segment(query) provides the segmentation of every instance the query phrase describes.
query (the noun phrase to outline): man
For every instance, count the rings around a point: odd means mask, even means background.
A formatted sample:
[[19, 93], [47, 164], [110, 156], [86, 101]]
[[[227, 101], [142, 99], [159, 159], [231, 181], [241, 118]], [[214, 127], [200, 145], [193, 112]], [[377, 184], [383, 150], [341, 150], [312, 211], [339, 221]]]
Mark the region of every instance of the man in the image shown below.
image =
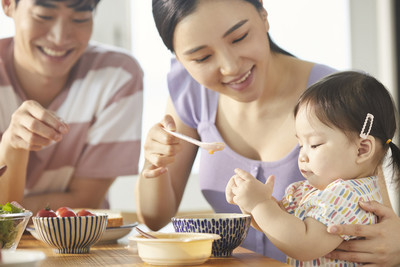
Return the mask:
[[49, 205], [55, 209], [61, 206], [95, 208], [99, 208], [104, 202], [107, 191], [117, 176], [136, 174], [140, 150], [143, 80], [143, 73], [138, 63], [126, 52], [98, 44], [89, 43], [92, 32], [94, 10], [100, 0], [1, 0], [4, 13], [15, 21], [15, 37], [0, 39], [0, 166], [7, 165], [7, 170], [0, 179], [0, 204], [10, 201], [16, 201], [34, 212]]

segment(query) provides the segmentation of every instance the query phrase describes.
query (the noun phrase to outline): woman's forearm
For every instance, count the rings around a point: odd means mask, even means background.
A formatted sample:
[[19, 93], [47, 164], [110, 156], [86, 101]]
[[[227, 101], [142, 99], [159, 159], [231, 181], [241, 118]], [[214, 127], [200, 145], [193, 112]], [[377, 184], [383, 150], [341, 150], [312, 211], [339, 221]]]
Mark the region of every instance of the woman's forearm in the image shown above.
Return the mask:
[[147, 225], [151, 230], [158, 230], [170, 222], [171, 217], [175, 215], [179, 205], [172, 185], [170, 176], [168, 172], [158, 177], [152, 178], [146, 178], [141, 175], [139, 175], [135, 190], [137, 209], [139, 220]]

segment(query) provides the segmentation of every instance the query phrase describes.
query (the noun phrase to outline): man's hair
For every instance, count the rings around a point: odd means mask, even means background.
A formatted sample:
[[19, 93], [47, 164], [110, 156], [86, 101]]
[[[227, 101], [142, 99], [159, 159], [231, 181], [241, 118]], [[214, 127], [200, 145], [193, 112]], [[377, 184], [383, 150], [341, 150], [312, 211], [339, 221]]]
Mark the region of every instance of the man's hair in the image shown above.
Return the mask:
[[[50, 2], [67, 2], [67, 7], [71, 8], [78, 11], [93, 11], [96, 7], [100, 1], [101, 0], [35, 0], [35, 4], [38, 5], [45, 6], [49, 6], [53, 3]], [[17, 6], [20, 0], [16, 0], [16, 1]]]

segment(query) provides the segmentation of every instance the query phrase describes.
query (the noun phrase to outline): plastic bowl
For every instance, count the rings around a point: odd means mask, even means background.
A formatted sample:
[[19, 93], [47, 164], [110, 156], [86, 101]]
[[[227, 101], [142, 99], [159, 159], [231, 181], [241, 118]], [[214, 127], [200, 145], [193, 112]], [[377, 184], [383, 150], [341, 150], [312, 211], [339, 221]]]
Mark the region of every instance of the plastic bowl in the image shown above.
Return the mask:
[[15, 251], [18, 245], [22, 235], [31, 216], [32, 216], [32, 211], [26, 210], [22, 213], [0, 214], [0, 248], [7, 249]]
[[32, 217], [36, 232], [37, 232], [39, 239], [55, 249], [53, 250], [57, 253], [76, 254], [89, 253], [90, 247], [98, 241], [106, 229], [108, 215], [104, 214], [97, 214], [94, 216], [60, 217]]
[[146, 263], [156, 265], [196, 265], [201, 264], [208, 260], [211, 254], [212, 245], [213, 241], [220, 238], [219, 235], [198, 233], [168, 233], [148, 232], [158, 239], [151, 239], [141, 236], [140, 234], [129, 237], [129, 240], [136, 241], [138, 250], [139, 257]]
[[251, 216], [249, 215], [232, 213], [219, 213], [215, 214], [198, 214], [173, 217], [171, 221], [176, 232], [185, 232], [208, 233], [216, 234], [221, 236], [221, 239], [214, 241], [212, 248], [212, 255], [215, 257], [228, 257], [232, 255], [233, 250], [243, 242], [248, 233], [251, 221]]

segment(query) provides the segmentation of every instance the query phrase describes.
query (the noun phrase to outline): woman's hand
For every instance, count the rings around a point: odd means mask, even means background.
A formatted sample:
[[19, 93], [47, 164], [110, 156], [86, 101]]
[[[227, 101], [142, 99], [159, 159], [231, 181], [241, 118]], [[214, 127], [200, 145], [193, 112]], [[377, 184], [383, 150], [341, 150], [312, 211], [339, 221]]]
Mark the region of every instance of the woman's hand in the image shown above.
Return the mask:
[[15, 149], [21, 149], [31, 151], [39, 151], [44, 147], [49, 145], [53, 142], [57, 142], [61, 140], [63, 135], [69, 131], [68, 125], [61, 120], [52, 112], [43, 108], [38, 102], [31, 100], [26, 101], [13, 113], [9, 127], [4, 133], [3, 138], [7, 144]]
[[400, 219], [391, 208], [385, 206], [375, 201], [370, 202], [360, 202], [360, 206], [365, 210], [375, 213], [379, 218], [379, 223], [372, 225], [336, 225], [327, 227], [328, 232], [334, 234], [341, 234], [357, 236], [366, 238], [364, 240], [355, 240], [345, 241], [334, 251], [328, 254], [327, 257], [331, 258], [363, 263], [367, 266], [395, 266], [400, 263]]
[[175, 161], [175, 155], [181, 150], [180, 141], [179, 139], [169, 134], [161, 128], [166, 128], [174, 132], [176, 129], [175, 123], [171, 115], [166, 115], [161, 122], [153, 126], [148, 132], [144, 146], [144, 154], [146, 161], [142, 174], [145, 178], [152, 178], [157, 177], [163, 174], [167, 171], [167, 166]]

